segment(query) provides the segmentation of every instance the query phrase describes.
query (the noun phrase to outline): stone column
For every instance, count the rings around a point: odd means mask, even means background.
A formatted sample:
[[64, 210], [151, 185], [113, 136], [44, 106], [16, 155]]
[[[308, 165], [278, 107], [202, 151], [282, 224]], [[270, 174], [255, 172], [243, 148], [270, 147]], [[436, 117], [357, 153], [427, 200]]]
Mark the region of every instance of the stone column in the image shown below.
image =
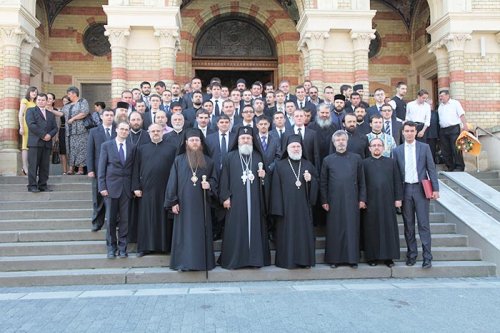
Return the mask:
[[450, 88], [450, 93], [453, 98], [463, 102], [465, 95], [465, 87], [464, 54], [464, 50], [466, 42], [471, 39], [471, 34], [450, 34], [442, 39], [441, 44], [446, 46], [448, 53], [449, 76]]
[[130, 28], [118, 28], [106, 26], [106, 30], [105, 35], [108, 36], [111, 46], [111, 56], [112, 76], [111, 81], [112, 87], [111, 91], [114, 104], [120, 99], [122, 91], [127, 90], [127, 49], [128, 37], [130, 34]]
[[3, 107], [0, 111], [0, 121], [1, 129], [0, 136], [2, 144], [2, 150], [18, 150], [19, 123], [18, 118], [18, 114], [20, 103], [20, 98], [21, 93], [20, 89], [21, 77], [21, 45], [27, 34], [18, 27], [12, 26], [0, 27], [0, 45], [2, 45], [3, 71], [3, 93], [2, 100]]
[[155, 28], [154, 36], [158, 39], [159, 43], [159, 47], [160, 79], [168, 86], [173, 85], [174, 80], [176, 61], [176, 54], [179, 49], [180, 51], [180, 41], [178, 29], [169, 29]]
[[[369, 48], [371, 40], [375, 38], [375, 34], [372, 32], [356, 32], [352, 31], [351, 34], [351, 38], [353, 42], [354, 58], [354, 72], [355, 84], [362, 84], [365, 92], [369, 92], [368, 58]], [[365, 93], [362, 100], [368, 101], [369, 97], [369, 93]]]
[[300, 43], [299, 41], [300, 47], [307, 46], [308, 53], [309, 67], [309, 78], [313, 84], [321, 91], [323, 90], [324, 86], [324, 78], [323, 74], [324, 70], [324, 49], [325, 41], [330, 35], [326, 32], [307, 32], [304, 36]]
[[304, 76], [304, 80], [309, 80], [310, 78], [310, 66], [309, 51], [305, 45], [303, 45], [297, 49], [302, 53]]
[[436, 58], [437, 65], [438, 87], [439, 92], [444, 89], [449, 90], [450, 88], [449, 66], [448, 63], [448, 53], [446, 49], [442, 45], [438, 43], [432, 47], [429, 51], [435, 54]]
[[[21, 71], [20, 82], [21, 86], [20, 87], [20, 95], [23, 96], [25, 92], [30, 85], [31, 63], [31, 56], [32, 52], [35, 47], [39, 47], [37, 41], [31, 37], [27, 37], [23, 42], [21, 46], [20, 71]], [[43, 87], [36, 87], [41, 91]]]

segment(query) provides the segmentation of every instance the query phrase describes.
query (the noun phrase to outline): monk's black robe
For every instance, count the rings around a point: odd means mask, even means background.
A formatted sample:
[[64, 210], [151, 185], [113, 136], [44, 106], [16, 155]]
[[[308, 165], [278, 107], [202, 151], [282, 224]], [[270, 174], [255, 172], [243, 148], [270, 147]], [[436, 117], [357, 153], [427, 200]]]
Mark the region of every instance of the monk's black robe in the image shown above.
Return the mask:
[[157, 144], [150, 142], [139, 147], [136, 154], [133, 177], [132, 190], [142, 190], [142, 198], [135, 198], [138, 208], [137, 231], [137, 248], [138, 252], [158, 252], [169, 253], [170, 251], [172, 232], [172, 224], [167, 222], [167, 214], [164, 208], [165, 191], [171, 168], [176, 155], [176, 147], [163, 140]]
[[[276, 257], [275, 262], [276, 266], [284, 268], [297, 268], [315, 265], [315, 243], [314, 230], [312, 218], [312, 207], [316, 202], [318, 191], [318, 175], [312, 163], [304, 159], [301, 160], [299, 181], [301, 182], [300, 187], [296, 186], [297, 179], [294, 175], [298, 173], [299, 161], [290, 160], [295, 171], [292, 171], [288, 158], [276, 162], [272, 177], [270, 213], [275, 217], [276, 225]], [[312, 176], [311, 181], [306, 183], [303, 174], [306, 169]]]
[[396, 200], [402, 200], [403, 195], [400, 174], [395, 160], [383, 156], [379, 158], [369, 157], [363, 161], [363, 167], [365, 178], [367, 194], [367, 209], [362, 211], [362, 223], [363, 245], [366, 260], [391, 260], [400, 258], [400, 250], [399, 233], [396, 214], [395, 203]]
[[357, 264], [359, 261], [359, 246], [360, 222], [359, 201], [366, 201], [366, 192], [362, 161], [359, 155], [354, 153], [346, 152], [344, 153], [337, 153], [327, 156], [324, 160], [322, 167], [320, 179], [320, 191], [322, 204], [329, 204], [329, 209], [326, 226], [325, 263], [334, 264]]
[[[193, 175], [186, 154], [182, 154], [176, 157], [170, 173], [165, 202], [165, 207], [170, 208], [179, 203], [180, 213], [174, 216], [174, 222], [170, 265], [170, 269], [187, 271], [211, 269], [215, 268], [215, 261], [212, 237], [212, 226], [210, 210], [210, 202], [217, 199], [217, 179], [213, 161], [205, 155], [206, 167], [193, 170], [198, 178], [195, 184], [192, 180]], [[201, 186], [202, 176], [205, 175], [207, 180], [210, 184], [210, 190], [206, 190], [206, 200], [204, 204], [204, 191]]]

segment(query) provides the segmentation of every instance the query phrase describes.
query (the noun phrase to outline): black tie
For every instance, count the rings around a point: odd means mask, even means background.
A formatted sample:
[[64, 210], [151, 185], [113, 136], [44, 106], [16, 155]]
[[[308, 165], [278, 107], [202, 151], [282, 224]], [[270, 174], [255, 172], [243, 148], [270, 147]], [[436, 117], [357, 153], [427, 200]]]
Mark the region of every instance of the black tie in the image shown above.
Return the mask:
[[220, 114], [220, 110], [218, 102], [218, 100], [215, 100], [215, 116], [219, 116]]
[[303, 109], [303, 102], [300, 102], [300, 109]]
[[280, 128], [279, 133], [280, 138], [282, 138], [283, 132], [282, 128], [281, 130]]
[[299, 134], [302, 138], [302, 130], [299, 126], [298, 131], [298, 136]]
[[107, 127], [105, 132], [106, 136], [106, 140], [109, 140], [111, 138], [110, 129], [108, 128]]
[[121, 163], [124, 167], [125, 163], [125, 155], [123, 147], [123, 143], [120, 143], [119, 146], [120, 146], [119, 149], [119, 155]]
[[224, 133], [222, 133], [221, 146], [220, 148], [221, 152], [221, 165], [224, 158], [227, 153], [227, 149], [226, 134]]

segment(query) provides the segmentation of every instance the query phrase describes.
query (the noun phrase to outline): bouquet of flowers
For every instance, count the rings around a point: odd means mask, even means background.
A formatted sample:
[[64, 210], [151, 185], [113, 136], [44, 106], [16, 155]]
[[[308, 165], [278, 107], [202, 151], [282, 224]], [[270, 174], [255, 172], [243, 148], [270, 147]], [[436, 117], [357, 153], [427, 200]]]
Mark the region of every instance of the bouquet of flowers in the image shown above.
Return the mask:
[[462, 131], [455, 143], [456, 145], [456, 149], [463, 152], [469, 153], [476, 156], [480, 154], [481, 148], [481, 144], [478, 139], [474, 135], [467, 131]]

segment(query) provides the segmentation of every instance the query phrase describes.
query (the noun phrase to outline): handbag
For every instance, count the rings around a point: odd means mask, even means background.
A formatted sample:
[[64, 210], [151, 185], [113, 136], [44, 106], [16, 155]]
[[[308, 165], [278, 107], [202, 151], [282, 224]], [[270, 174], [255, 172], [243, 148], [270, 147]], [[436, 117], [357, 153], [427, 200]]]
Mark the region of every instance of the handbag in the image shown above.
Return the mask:
[[90, 130], [90, 129], [98, 126], [94, 120], [91, 114], [89, 113], [82, 121], [83, 126], [88, 130]]

